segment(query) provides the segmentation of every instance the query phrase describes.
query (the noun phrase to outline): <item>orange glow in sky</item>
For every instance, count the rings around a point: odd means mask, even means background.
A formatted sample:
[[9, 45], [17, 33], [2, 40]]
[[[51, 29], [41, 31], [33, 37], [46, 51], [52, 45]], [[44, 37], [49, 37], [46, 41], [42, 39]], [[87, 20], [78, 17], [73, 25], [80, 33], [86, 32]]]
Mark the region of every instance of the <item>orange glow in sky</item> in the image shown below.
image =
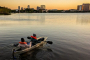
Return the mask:
[[0, 0], [0, 6], [2, 6], [3, 8], [3, 6], [7, 7], [11, 9], [18, 9], [18, 6], [25, 8], [27, 8], [27, 5], [30, 5], [30, 8], [35, 8], [36, 10], [37, 6], [44, 5], [46, 6], [46, 9], [58, 9], [62, 10], [63, 8], [63, 10], [72, 9], [77, 9], [77, 5], [82, 5], [84, 3], [90, 3], [90, 0]]

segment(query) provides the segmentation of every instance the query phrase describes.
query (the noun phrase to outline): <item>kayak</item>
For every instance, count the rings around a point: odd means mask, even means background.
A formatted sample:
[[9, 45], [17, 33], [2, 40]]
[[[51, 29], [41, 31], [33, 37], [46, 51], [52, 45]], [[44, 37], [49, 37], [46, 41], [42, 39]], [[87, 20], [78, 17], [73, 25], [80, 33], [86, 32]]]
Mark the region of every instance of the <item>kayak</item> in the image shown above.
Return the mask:
[[48, 37], [40, 37], [36, 39], [39, 40], [40, 38], [44, 38], [44, 40], [39, 43], [38, 43], [35, 45], [29, 48], [24, 49], [19, 51], [16, 50], [18, 49], [14, 49], [12, 50], [13, 52], [13, 56], [16, 54], [21, 54], [32, 50], [42, 45], [45, 45], [47, 42], [46, 41]]

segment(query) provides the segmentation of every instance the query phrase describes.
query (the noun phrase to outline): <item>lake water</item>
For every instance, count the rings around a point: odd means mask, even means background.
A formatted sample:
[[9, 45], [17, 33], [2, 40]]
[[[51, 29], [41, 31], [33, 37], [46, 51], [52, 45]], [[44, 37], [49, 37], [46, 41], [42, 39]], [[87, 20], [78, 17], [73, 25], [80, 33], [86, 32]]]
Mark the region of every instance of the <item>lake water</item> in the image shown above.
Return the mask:
[[18, 14], [6, 15], [1, 15], [0, 18], [0, 60], [12, 60], [12, 52], [13, 46], [11, 46], [15, 43], [18, 43], [22, 37], [25, 38], [26, 41], [30, 41], [27, 38], [27, 36], [31, 36], [33, 33], [37, 34], [37, 37], [45, 36], [48, 37], [47, 41], [53, 41], [53, 44], [51, 45], [48, 44], [46, 45], [41, 49], [39, 49], [35, 52], [31, 54], [29, 54], [29, 51], [25, 56], [21, 57], [21, 60], [52, 60], [90, 60], [90, 13], [18, 13], [20, 14], [16, 13]]

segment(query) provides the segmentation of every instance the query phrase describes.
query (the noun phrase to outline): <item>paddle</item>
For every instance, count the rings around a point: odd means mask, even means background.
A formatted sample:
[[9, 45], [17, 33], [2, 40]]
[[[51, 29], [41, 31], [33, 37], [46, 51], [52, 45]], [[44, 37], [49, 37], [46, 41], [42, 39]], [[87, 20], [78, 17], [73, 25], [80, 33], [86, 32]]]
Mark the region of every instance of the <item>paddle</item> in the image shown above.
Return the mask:
[[53, 44], [53, 42], [51, 41], [45, 41], [49, 44]]
[[17, 43], [12, 46], [16, 47], [20, 44], [18, 43]]
[[27, 37], [27, 39], [31, 39], [31, 37]]
[[[51, 41], [44, 41], [47, 42], [49, 44], [53, 44], [53, 42]], [[17, 43], [12, 46], [16, 47], [20, 44], [18, 43]], [[38, 40], [42, 41], [45, 40], [43, 39], [45, 38], [42, 38]], [[31, 37], [27, 37], [27, 39], [31, 39]]]
[[[47, 42], [49, 44], [53, 44], [53, 42], [51, 41], [44, 41]], [[43, 41], [45, 39], [43, 38], [39, 39], [39, 40]], [[31, 37], [27, 37], [27, 39], [31, 39]]]
[[[51, 41], [44, 41], [47, 42], [49, 44], [53, 44], [53, 42]], [[17, 43], [12, 46], [16, 47], [20, 44], [18, 43]]]

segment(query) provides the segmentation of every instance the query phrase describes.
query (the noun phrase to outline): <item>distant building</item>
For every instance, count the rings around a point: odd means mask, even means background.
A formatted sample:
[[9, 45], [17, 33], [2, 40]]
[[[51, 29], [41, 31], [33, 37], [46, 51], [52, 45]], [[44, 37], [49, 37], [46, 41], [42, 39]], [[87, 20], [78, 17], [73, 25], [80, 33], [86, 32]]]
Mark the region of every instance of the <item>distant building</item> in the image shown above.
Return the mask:
[[23, 7], [21, 7], [21, 10], [23, 10]]
[[60, 12], [64, 13], [66, 11], [64, 10]]
[[50, 11], [57, 11], [57, 9], [53, 9]]
[[24, 10], [26, 9], [25, 7]]
[[90, 4], [88, 3], [84, 4], [82, 6], [83, 11], [90, 11]]
[[30, 9], [30, 5], [28, 5], [27, 8]]
[[77, 8], [78, 11], [82, 11], [83, 10], [82, 5], [78, 5]]
[[16, 12], [18, 12], [18, 9], [16, 9]]
[[20, 10], [20, 6], [18, 6], [18, 10]]
[[39, 8], [41, 7], [37, 6], [37, 10], [41, 9]]
[[30, 8], [33, 10], [34, 10], [34, 8]]
[[20, 14], [20, 6], [18, 6], [18, 11]]
[[71, 13], [72, 12], [78, 11], [75, 9], [70, 9]]
[[45, 5], [41, 5], [41, 9], [45, 9], [46, 8]]

